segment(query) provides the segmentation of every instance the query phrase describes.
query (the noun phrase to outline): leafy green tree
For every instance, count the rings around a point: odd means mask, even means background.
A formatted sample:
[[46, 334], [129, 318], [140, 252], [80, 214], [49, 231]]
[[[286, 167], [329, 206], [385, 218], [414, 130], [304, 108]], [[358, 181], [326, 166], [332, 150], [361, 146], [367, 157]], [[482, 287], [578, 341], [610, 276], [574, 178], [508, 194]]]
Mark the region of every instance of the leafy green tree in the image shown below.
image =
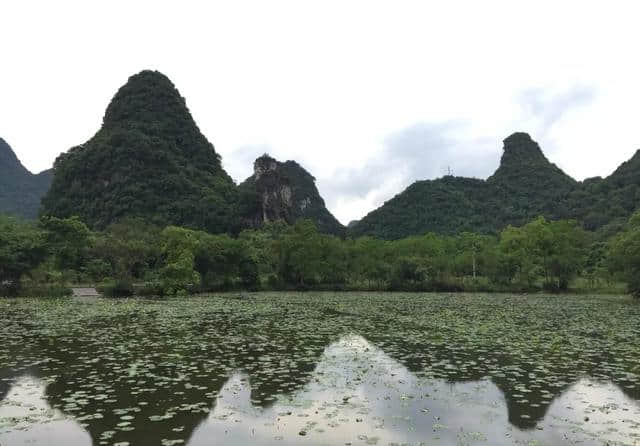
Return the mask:
[[396, 290], [419, 290], [425, 287], [425, 283], [429, 278], [428, 270], [424, 265], [424, 258], [416, 257], [400, 257], [394, 264], [391, 272], [390, 283], [391, 289]]
[[0, 215], [0, 294], [14, 294], [19, 290], [20, 280], [22, 276], [28, 273], [45, 259], [47, 253], [45, 243], [45, 234], [32, 224], [26, 223], [13, 218]]
[[40, 219], [40, 226], [45, 230], [47, 246], [54, 260], [55, 266], [61, 270], [80, 270], [87, 259], [90, 246], [91, 233], [87, 226], [77, 217], [61, 218], [47, 216]]
[[640, 299], [640, 212], [637, 212], [630, 218], [626, 229], [615, 237], [610, 243], [609, 248], [608, 262], [610, 270], [621, 277], [627, 284], [630, 293]]
[[[286, 226], [280, 222], [265, 225], [261, 230], [246, 230], [241, 232], [238, 239], [244, 246], [247, 256], [251, 258], [258, 268], [258, 275], [270, 276], [276, 274], [278, 270], [278, 257], [275, 248], [276, 241], [282, 237], [286, 230]], [[275, 224], [279, 230], [273, 230]]]
[[475, 280], [481, 272], [488, 260], [490, 249], [496, 242], [493, 237], [467, 232], [463, 232], [455, 238], [457, 264], [459, 268], [460, 266], [465, 274], [470, 274]]
[[168, 227], [162, 231], [161, 236], [164, 241], [163, 252], [166, 259], [166, 264], [161, 273], [163, 280], [167, 283], [168, 292], [173, 293], [179, 290], [189, 290], [193, 289], [208, 290], [222, 290], [234, 288], [240, 286], [247, 289], [257, 289], [260, 284], [259, 266], [255, 252], [245, 240], [234, 239], [226, 235], [215, 235], [204, 232], [175, 227]]
[[194, 253], [198, 245], [198, 241], [195, 232], [190, 230], [173, 226], [169, 226], [162, 231], [161, 236], [163, 240], [163, 252], [166, 258], [166, 264], [161, 270], [161, 279], [163, 283], [164, 291], [168, 294], [184, 294], [198, 286], [200, 282], [200, 275], [195, 269], [195, 257]]
[[239, 275], [239, 266], [242, 260], [246, 257], [243, 249], [244, 245], [237, 240], [225, 235], [213, 235], [198, 231], [193, 231], [199, 243], [194, 251], [195, 257], [195, 267], [201, 278], [203, 288], [208, 290], [217, 289], [228, 289], [233, 287]]
[[608, 270], [607, 265], [608, 245], [604, 242], [599, 241], [591, 244], [585, 262], [583, 274], [587, 281], [590, 288], [594, 288], [602, 281], [610, 282], [612, 278]]
[[306, 287], [320, 281], [320, 277], [327, 267], [323, 258], [321, 237], [313, 223], [308, 220], [298, 220], [291, 229], [275, 246], [279, 259], [279, 275], [284, 282], [301, 287]]
[[519, 228], [508, 227], [501, 233], [499, 247], [501, 255], [499, 271], [499, 276], [509, 282], [518, 275], [521, 283], [526, 283], [531, 288], [540, 278], [546, 287], [559, 290], [566, 290], [570, 281], [582, 268], [586, 255], [586, 244], [587, 240], [585, 231], [574, 221], [561, 220], [557, 221], [548, 221], [542, 216]]
[[343, 240], [335, 236], [322, 234], [319, 236], [320, 240], [322, 263], [322, 267], [320, 279], [323, 284], [335, 286], [343, 286], [347, 281], [348, 276], [349, 252], [346, 245]]
[[255, 290], [259, 288], [260, 282], [259, 268], [256, 260], [250, 257], [245, 257], [240, 261], [239, 266], [239, 274], [243, 287], [250, 290]]
[[584, 266], [587, 256], [587, 234], [576, 221], [569, 220], [548, 221], [549, 230], [551, 234], [550, 247], [547, 249], [543, 267], [545, 272], [547, 286], [560, 290], [565, 290], [568, 288], [570, 281], [578, 275]]
[[384, 288], [390, 276], [392, 261], [390, 254], [390, 250], [391, 242], [381, 240], [368, 237], [363, 237], [347, 243], [351, 243], [348, 271], [351, 275], [353, 282], [362, 283], [368, 288], [380, 289]]
[[432, 284], [443, 284], [450, 281], [452, 273], [453, 265], [452, 241], [450, 237], [438, 235], [433, 233], [428, 233], [422, 236], [416, 236], [398, 240], [392, 242], [391, 247], [394, 259], [394, 263], [397, 263], [397, 259], [404, 257], [418, 259], [422, 269], [424, 270], [427, 276], [427, 280]]
[[162, 252], [161, 247], [160, 228], [141, 219], [127, 218], [110, 225], [105, 231], [96, 237], [92, 250], [93, 259], [100, 259], [109, 264], [111, 272], [119, 279], [125, 280], [142, 279], [150, 272], [156, 270], [160, 265]]

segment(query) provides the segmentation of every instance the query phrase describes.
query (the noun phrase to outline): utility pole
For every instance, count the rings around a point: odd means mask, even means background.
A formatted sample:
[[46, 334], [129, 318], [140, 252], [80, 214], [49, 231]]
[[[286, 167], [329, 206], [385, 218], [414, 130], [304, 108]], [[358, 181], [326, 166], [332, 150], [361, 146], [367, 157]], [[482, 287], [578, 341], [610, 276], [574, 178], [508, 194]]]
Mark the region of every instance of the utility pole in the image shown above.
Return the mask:
[[476, 276], [476, 253], [474, 248], [473, 251], [472, 259], [473, 265], [473, 278], [475, 282]]

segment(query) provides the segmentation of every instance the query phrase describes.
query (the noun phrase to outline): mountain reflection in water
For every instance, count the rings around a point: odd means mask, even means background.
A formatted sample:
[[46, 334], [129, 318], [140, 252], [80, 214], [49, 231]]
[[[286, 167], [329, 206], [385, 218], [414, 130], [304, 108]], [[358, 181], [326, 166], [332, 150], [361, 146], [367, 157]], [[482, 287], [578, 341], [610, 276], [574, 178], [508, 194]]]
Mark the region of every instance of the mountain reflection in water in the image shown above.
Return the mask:
[[[546, 444], [558, 444], [565, 441], [600, 444], [599, 432], [605, 432], [615, 422], [627, 419], [627, 424], [618, 426], [621, 430], [606, 436], [608, 440], [629, 441], [640, 426], [640, 405], [623, 396], [615, 386], [583, 380], [570, 387], [561, 398], [562, 402], [552, 404], [547, 418], [533, 431], [518, 429], [508, 423], [504, 395], [490, 380], [453, 384], [443, 380], [419, 379], [399, 363], [358, 336], [348, 336], [327, 348], [310, 382], [300, 391], [282, 398], [267, 410], [259, 410], [249, 404], [249, 379], [241, 374], [235, 375], [226, 383], [211, 414], [194, 433], [189, 444], [195, 446], [210, 445], [211, 440], [224, 438], [225, 444], [255, 444], [294, 445], [301, 444], [300, 432], [314, 444], [393, 444], [466, 444], [476, 442], [509, 445], [519, 441], [525, 443], [534, 439]], [[589, 424], [584, 422], [585, 414], [591, 415]], [[618, 406], [613, 410], [614, 400]]]
[[[538, 410], [506, 414], [509, 408], [503, 392], [489, 379], [456, 383], [440, 379], [418, 378], [403, 365], [359, 336], [349, 335], [328, 346], [318, 359], [318, 363], [304, 385], [291, 392], [278, 392], [277, 387], [253, 386], [247, 372], [233, 372], [223, 383], [207, 415], [201, 410], [178, 412], [170, 418], [175, 428], [162, 430], [162, 437], [153, 434], [151, 430], [162, 425], [162, 420], [154, 422], [138, 416], [141, 411], [122, 409], [117, 427], [130, 427], [129, 444], [186, 444], [190, 446], [264, 444], [282, 445], [315, 444], [425, 444], [457, 444], [488, 443], [494, 445], [527, 444], [533, 440], [552, 445], [563, 443], [600, 444], [604, 441], [632, 444], [640, 438], [640, 404], [623, 394], [616, 385], [584, 379], [571, 385], [553, 400], [547, 398], [544, 419], [536, 420], [536, 429], [528, 429], [532, 415], [538, 415]], [[104, 417], [66, 417], [58, 410], [51, 409], [47, 402], [46, 383], [29, 375], [17, 379], [0, 407], [0, 419], [5, 420], [17, 417], [12, 423], [0, 422], [0, 445], [24, 444], [71, 445], [111, 444], [116, 431], [105, 430]], [[100, 437], [92, 439], [83, 429], [83, 424], [91, 432], [102, 431]], [[192, 400], [191, 408], [202, 408], [200, 398]], [[519, 425], [508, 421], [517, 418], [525, 421]]]
[[[0, 424], [0, 445], [109, 445], [312, 444], [492, 444], [632, 444], [640, 442], [638, 358], [630, 353], [637, 342], [638, 307], [615, 301], [601, 314], [590, 311], [603, 303], [575, 299], [559, 307], [551, 300], [457, 296], [412, 296], [407, 300], [391, 296], [326, 296], [316, 301], [302, 295], [260, 296], [243, 302], [220, 297], [154, 301], [97, 301], [78, 306], [64, 301], [12, 301], [0, 309]], [[619, 321], [624, 331], [611, 335], [611, 319]], [[499, 316], [501, 325], [485, 327]]]

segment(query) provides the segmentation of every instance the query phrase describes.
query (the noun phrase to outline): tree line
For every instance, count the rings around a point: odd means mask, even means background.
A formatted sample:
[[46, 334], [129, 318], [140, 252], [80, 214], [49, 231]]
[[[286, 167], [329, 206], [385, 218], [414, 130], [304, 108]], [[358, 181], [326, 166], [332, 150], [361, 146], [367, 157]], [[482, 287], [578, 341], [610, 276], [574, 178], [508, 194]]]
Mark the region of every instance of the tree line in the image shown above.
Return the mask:
[[606, 242], [599, 241], [576, 222], [569, 220], [549, 220], [539, 217], [522, 226], [509, 226], [494, 236], [465, 232], [451, 236], [430, 233], [391, 241], [367, 237], [345, 239], [320, 233], [310, 220], [298, 220], [295, 225], [271, 223], [258, 230], [245, 230], [235, 237], [174, 226], [159, 227], [139, 219], [124, 219], [100, 231], [92, 231], [78, 218], [43, 217], [36, 224], [0, 215], [0, 295], [56, 295], [68, 293], [68, 284], [97, 283], [106, 295], [180, 295], [204, 291], [241, 290], [371, 290], [426, 291], [566, 291], [570, 289], [602, 289], [624, 281], [633, 295], [640, 296], [640, 216], [639, 212], [630, 219], [623, 230]]

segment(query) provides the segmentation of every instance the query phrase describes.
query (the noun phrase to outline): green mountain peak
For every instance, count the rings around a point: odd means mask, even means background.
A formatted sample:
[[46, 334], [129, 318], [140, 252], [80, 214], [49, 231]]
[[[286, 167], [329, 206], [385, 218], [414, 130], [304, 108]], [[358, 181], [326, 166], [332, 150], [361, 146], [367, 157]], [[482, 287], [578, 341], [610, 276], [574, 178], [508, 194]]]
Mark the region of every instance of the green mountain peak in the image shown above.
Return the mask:
[[45, 213], [61, 217], [76, 215], [92, 226], [100, 228], [124, 217], [138, 217], [160, 225], [173, 224], [223, 233], [234, 226], [234, 206], [237, 196], [235, 185], [221, 166], [220, 158], [213, 146], [199, 130], [179, 92], [167, 77], [157, 71], [143, 71], [131, 77], [118, 91], [107, 108], [101, 129], [87, 142], [59, 156], [55, 164], [55, 175], [51, 189], [43, 201]]

